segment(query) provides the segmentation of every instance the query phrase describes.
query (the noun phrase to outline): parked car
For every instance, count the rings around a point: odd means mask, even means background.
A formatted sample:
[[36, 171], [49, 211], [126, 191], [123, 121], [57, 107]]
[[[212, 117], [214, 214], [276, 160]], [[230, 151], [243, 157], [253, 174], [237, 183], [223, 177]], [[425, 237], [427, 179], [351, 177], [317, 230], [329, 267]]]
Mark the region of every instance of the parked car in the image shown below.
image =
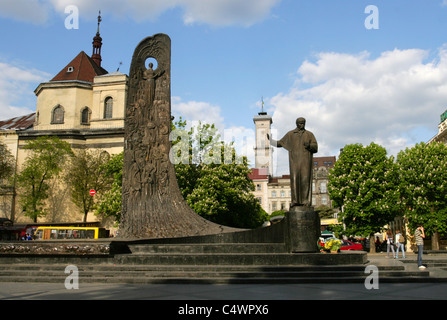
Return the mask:
[[325, 231], [321, 233], [320, 238], [321, 238], [325, 241], [323, 241], [324, 243], [327, 239], [332, 238], [336, 238], [334, 234], [330, 232]]
[[363, 250], [363, 248], [362, 244], [358, 243], [354, 243], [350, 241], [346, 240], [342, 240], [342, 245], [340, 249], [341, 250]]

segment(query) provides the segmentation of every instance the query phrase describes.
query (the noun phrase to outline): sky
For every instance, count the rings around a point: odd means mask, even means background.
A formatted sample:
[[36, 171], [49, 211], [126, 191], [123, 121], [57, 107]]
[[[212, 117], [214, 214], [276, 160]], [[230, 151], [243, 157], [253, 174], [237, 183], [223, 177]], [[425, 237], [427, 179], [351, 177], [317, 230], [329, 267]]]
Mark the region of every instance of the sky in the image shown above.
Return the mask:
[[[263, 98], [265, 111], [273, 117], [273, 138], [279, 139], [288, 131], [294, 129], [296, 117], [306, 117], [306, 129], [313, 132], [319, 144], [319, 151], [315, 156], [338, 156], [341, 148], [352, 143], [367, 145], [373, 142], [381, 144], [391, 156], [421, 141], [426, 142], [436, 135], [441, 115], [447, 108], [447, 0], [159, 0], [0, 0], [0, 120], [35, 112], [36, 100], [34, 89], [42, 82], [49, 81], [82, 50], [92, 55], [92, 39], [96, 32], [98, 11], [101, 10], [102, 66], [110, 72], [118, 70], [128, 75], [134, 49], [142, 39], [157, 33], [166, 33], [172, 40], [171, 76], [172, 112], [177, 118], [181, 116], [191, 124], [201, 121], [216, 124], [223, 136], [229, 132], [242, 154], [247, 155], [253, 166], [254, 128], [253, 118], [260, 110]], [[288, 170], [287, 151], [280, 149], [274, 152], [274, 174], [286, 174]]]

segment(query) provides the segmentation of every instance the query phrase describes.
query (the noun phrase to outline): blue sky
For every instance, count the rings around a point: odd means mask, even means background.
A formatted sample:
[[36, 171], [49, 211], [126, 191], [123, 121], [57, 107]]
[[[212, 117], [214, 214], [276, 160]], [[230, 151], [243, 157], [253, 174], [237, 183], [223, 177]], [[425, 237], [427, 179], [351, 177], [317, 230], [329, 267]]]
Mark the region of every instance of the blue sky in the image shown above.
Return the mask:
[[[0, 0], [0, 120], [33, 112], [36, 100], [33, 91], [40, 82], [48, 81], [82, 50], [90, 55], [92, 38], [96, 31], [96, 19], [99, 8], [102, 13], [101, 34], [103, 39], [102, 66], [110, 72], [115, 71], [121, 63], [120, 71], [127, 74], [134, 48], [144, 38], [160, 32], [168, 34], [172, 41], [172, 101], [174, 114], [186, 118], [191, 122], [200, 120], [215, 123], [222, 130], [229, 130], [246, 138], [245, 153], [252, 159], [253, 117], [260, 109], [260, 100], [264, 96], [265, 108], [273, 117], [273, 126], [277, 139], [294, 127], [295, 119], [300, 116], [306, 117], [308, 129], [314, 132], [320, 146], [319, 156], [337, 155], [340, 148], [349, 143], [368, 144], [373, 141], [382, 145], [392, 154], [421, 141], [426, 141], [436, 134], [440, 115], [447, 107], [447, 0], [441, 0], [207, 0]], [[79, 9], [79, 29], [67, 29], [65, 8], [72, 5]], [[368, 4], [378, 8], [378, 29], [367, 29], [364, 24], [372, 12], [364, 13]], [[278, 174], [287, 171], [286, 153], [279, 151], [275, 153]]]

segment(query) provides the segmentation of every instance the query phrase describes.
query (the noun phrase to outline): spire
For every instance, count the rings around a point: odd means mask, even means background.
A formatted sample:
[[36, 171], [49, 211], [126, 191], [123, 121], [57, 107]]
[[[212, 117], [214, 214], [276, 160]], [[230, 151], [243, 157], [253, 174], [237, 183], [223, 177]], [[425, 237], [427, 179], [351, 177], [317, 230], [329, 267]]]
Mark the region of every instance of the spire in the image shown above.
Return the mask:
[[257, 113], [260, 115], [267, 115], [266, 111], [265, 113], [264, 110], [264, 104], [263, 97], [261, 97], [261, 112]]
[[101, 16], [101, 11], [99, 11], [98, 20], [98, 24], [96, 36], [93, 39], [93, 53], [91, 57], [100, 68], [101, 66], [101, 62], [102, 60], [101, 55], [102, 39], [100, 36], [100, 22], [102, 21]]

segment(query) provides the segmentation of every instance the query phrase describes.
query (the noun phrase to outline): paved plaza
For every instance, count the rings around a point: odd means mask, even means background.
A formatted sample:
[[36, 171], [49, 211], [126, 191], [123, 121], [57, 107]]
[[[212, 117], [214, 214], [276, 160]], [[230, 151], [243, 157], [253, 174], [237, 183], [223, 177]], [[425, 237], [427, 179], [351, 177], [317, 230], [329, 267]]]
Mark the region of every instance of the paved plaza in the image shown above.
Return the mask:
[[[421, 283], [380, 283], [380, 274], [379, 276], [378, 289], [367, 289], [363, 283], [345, 283], [329, 284], [325, 283], [313, 284], [227, 284], [221, 285], [211, 284], [103, 284], [79, 283], [79, 289], [66, 290], [64, 283], [27, 283], [23, 282], [9, 283], [0, 283], [0, 299], [5, 300], [119, 300], [227, 300], [235, 301], [240, 300], [312, 300], [316, 299], [339, 300], [400, 300], [427, 299], [432, 300], [447, 299], [447, 271], [437, 269], [436, 274], [439, 279]], [[379, 265], [393, 265], [402, 263], [402, 260], [387, 258], [385, 253], [368, 255], [369, 262]], [[407, 269], [417, 269], [415, 261], [416, 255], [408, 252], [405, 264]], [[440, 255], [429, 259], [445, 259], [445, 255]]]
[[366, 289], [363, 284], [271, 284], [207, 285], [198, 285], [188, 284], [184, 285], [168, 284], [139, 285], [119, 284], [81, 284], [78, 290], [66, 290], [63, 284], [25, 283], [1, 283], [0, 288], [0, 299], [17, 300], [108, 300], [212, 300], [312, 300], [318, 299], [331, 300], [414, 300], [426, 299], [431, 300], [447, 299], [447, 283], [387, 283], [379, 284], [379, 289]]

